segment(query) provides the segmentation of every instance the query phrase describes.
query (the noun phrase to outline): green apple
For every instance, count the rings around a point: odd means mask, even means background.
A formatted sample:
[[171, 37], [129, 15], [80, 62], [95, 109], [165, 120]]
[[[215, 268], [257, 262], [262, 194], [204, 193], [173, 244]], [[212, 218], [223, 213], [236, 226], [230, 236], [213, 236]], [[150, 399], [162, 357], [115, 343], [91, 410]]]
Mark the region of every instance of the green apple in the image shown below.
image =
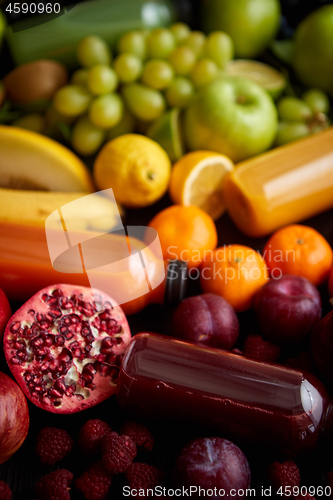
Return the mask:
[[188, 146], [192, 150], [204, 149], [221, 153], [230, 157], [233, 161], [237, 162], [258, 154], [268, 149], [272, 144], [276, 134], [278, 121], [276, 107], [270, 95], [264, 89], [254, 82], [246, 78], [231, 76], [225, 76], [203, 88], [194, 98], [185, 113], [185, 134]]
[[306, 86], [319, 88], [327, 92], [333, 93], [333, 5], [326, 5], [315, 11], [302, 21], [295, 34], [294, 59], [294, 68], [300, 79]]
[[234, 43], [236, 57], [245, 58], [253, 58], [262, 52], [276, 36], [280, 23], [280, 4], [279, 0], [203, 0], [203, 8], [202, 8], [204, 28], [206, 32], [220, 30], [226, 32], [232, 39]]

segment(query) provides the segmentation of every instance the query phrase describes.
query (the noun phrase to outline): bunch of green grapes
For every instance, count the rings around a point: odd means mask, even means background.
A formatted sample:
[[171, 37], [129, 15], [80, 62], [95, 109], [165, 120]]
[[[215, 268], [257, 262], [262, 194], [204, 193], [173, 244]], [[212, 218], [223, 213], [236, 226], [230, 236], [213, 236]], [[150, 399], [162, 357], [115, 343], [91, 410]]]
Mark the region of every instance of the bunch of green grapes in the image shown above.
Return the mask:
[[138, 125], [144, 131], [148, 124], [159, 118], [167, 108], [185, 108], [194, 96], [196, 91], [219, 76], [227, 62], [233, 58], [234, 52], [233, 42], [229, 36], [222, 32], [214, 32], [207, 37], [199, 31], [193, 31], [184, 23], [175, 23], [169, 29], [160, 28], [149, 31], [139, 30], [126, 33], [118, 41], [117, 52], [114, 58], [106, 42], [97, 36], [89, 36], [80, 41], [77, 52], [78, 60], [82, 67], [72, 75], [71, 82], [56, 93], [53, 103], [55, 110], [62, 115], [76, 119], [71, 139], [74, 150], [83, 155], [94, 154], [106, 139], [111, 139], [119, 135], [133, 131]]
[[303, 138], [315, 133], [319, 132], [328, 127], [330, 123], [327, 115], [330, 109], [330, 102], [326, 94], [317, 89], [309, 89], [303, 94], [301, 99], [296, 97], [284, 97], [279, 100], [277, 107], [280, 121], [276, 138], [275, 143], [278, 146]]

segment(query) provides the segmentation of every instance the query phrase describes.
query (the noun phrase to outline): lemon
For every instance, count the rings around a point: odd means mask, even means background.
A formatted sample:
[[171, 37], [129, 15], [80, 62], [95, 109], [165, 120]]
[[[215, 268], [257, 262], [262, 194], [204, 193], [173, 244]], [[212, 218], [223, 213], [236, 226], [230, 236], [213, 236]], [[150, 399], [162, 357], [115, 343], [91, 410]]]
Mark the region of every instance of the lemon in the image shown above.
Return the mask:
[[225, 205], [223, 197], [223, 182], [226, 174], [234, 169], [234, 164], [227, 156], [208, 151], [197, 151], [186, 154], [174, 165], [171, 175], [169, 190], [170, 197], [174, 203], [188, 206], [193, 205], [199, 207], [211, 216], [215, 220], [219, 218], [225, 211]]
[[114, 139], [105, 144], [95, 160], [93, 173], [95, 182], [98, 188], [102, 190], [112, 188], [117, 202], [127, 207], [144, 207], [154, 203], [163, 196], [167, 189], [170, 177], [171, 163], [167, 154], [159, 144], [149, 138], [136, 134], [125, 134]]
[[225, 72], [230, 75], [245, 77], [250, 79], [261, 86], [269, 92], [273, 99], [277, 99], [281, 94], [285, 88], [287, 83], [285, 77], [280, 72], [268, 65], [257, 61], [244, 59], [239, 59], [228, 62], [225, 68]]
[[183, 156], [184, 152], [184, 146], [181, 134], [180, 119], [180, 109], [175, 108], [166, 112], [151, 125], [147, 131], [148, 137], [160, 144], [167, 153], [171, 161], [174, 162]]

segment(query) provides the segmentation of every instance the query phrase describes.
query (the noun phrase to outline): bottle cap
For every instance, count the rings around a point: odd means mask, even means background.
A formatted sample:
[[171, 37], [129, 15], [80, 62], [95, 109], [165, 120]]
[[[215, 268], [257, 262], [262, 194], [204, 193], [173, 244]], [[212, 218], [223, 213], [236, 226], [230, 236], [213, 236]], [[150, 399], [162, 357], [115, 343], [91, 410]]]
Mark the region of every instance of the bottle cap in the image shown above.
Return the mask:
[[166, 306], [173, 307], [177, 306], [179, 302], [183, 300], [185, 296], [187, 281], [187, 272], [188, 268], [187, 263], [179, 260], [174, 260], [168, 262], [166, 273], [165, 290], [164, 301]]

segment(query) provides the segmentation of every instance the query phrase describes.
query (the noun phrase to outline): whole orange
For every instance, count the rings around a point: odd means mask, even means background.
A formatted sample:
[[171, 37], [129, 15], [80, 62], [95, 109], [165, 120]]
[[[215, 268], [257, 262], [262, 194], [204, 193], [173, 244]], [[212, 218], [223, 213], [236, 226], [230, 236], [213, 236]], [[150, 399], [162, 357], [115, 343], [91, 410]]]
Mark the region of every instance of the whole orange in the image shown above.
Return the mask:
[[238, 312], [244, 311], [251, 308], [256, 292], [269, 280], [267, 266], [262, 256], [253, 249], [246, 246], [238, 245], [229, 245], [217, 249], [202, 263], [200, 280], [202, 289], [206, 293], [214, 293], [219, 295], [226, 299], [234, 308]]
[[215, 223], [211, 217], [198, 207], [192, 206], [173, 205], [158, 213], [151, 221], [148, 225], [157, 231], [161, 245], [164, 259], [168, 259], [172, 260], [177, 259], [187, 262], [189, 269], [199, 267], [205, 255], [206, 251], [211, 251], [215, 249], [217, 244], [217, 233]]
[[319, 232], [312, 228], [304, 225], [289, 225], [274, 233], [268, 241], [264, 250], [264, 257], [269, 268], [272, 277], [277, 278], [283, 274], [291, 274], [304, 277], [317, 286], [327, 278], [332, 266], [333, 254], [332, 249], [328, 242]]

